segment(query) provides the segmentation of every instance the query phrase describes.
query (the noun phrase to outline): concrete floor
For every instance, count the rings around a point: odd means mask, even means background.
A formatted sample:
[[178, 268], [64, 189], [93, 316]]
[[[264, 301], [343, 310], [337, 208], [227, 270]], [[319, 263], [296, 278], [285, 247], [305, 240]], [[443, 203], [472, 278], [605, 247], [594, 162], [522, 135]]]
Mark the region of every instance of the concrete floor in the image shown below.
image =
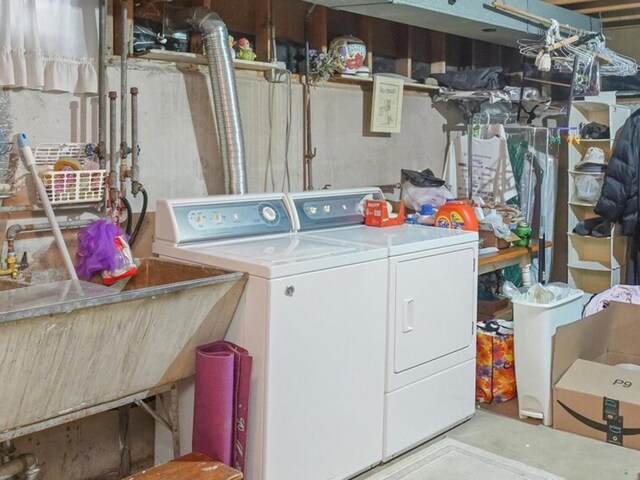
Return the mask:
[[[564, 477], [568, 480], [640, 480], [640, 451], [608, 444], [576, 435], [563, 432], [541, 425], [535, 425], [481, 410], [478, 410], [472, 419], [429, 442], [398, 458], [394, 462], [422, 449], [445, 436], [488, 451]], [[364, 480], [374, 473], [386, 468], [389, 464], [379, 467], [353, 480]]]

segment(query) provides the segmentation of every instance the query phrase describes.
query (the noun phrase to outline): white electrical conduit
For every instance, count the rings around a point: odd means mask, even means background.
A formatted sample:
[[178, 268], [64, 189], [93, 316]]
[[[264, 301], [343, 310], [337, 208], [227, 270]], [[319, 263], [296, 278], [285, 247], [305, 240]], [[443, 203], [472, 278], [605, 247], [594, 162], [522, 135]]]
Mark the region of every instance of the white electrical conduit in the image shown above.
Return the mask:
[[106, 41], [107, 19], [107, 9], [106, 0], [100, 0], [99, 5], [99, 54], [98, 87], [99, 121], [98, 130], [99, 144], [98, 153], [100, 169], [105, 169], [106, 163], [106, 146], [107, 112], [106, 89], [107, 80], [106, 73]]
[[129, 152], [127, 140], [127, 91], [128, 57], [128, 43], [129, 35], [127, 2], [121, 2], [121, 76], [120, 97], [121, 101], [120, 122], [120, 169], [119, 173], [120, 177], [120, 195], [124, 198], [126, 196], [127, 160]]
[[67, 271], [71, 279], [76, 280], [78, 279], [76, 272], [64, 240], [54, 212], [46, 192], [44, 185], [42, 184], [32, 151], [29, 145], [26, 134], [22, 133], [18, 135], [18, 141], [23, 158], [27, 167], [31, 174], [39, 196], [52, 230], [55, 239], [61, 254]]

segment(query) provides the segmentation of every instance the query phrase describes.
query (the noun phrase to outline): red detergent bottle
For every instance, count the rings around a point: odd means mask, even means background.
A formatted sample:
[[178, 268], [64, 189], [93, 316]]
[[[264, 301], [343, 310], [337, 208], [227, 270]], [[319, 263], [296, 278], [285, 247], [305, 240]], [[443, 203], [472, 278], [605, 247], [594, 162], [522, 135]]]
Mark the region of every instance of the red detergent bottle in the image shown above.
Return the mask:
[[478, 231], [478, 222], [472, 207], [463, 201], [453, 200], [449, 200], [437, 211], [435, 226], [443, 228], [468, 230], [471, 231]]

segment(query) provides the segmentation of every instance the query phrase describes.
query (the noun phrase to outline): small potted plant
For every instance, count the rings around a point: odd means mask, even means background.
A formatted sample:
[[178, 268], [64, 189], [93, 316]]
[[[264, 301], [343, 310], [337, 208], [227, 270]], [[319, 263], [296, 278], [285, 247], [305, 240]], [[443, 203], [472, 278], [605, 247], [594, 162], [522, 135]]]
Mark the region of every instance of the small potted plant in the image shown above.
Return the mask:
[[313, 49], [309, 50], [309, 81], [312, 85], [316, 85], [329, 79], [337, 70], [337, 56], [334, 51], [324, 52]]

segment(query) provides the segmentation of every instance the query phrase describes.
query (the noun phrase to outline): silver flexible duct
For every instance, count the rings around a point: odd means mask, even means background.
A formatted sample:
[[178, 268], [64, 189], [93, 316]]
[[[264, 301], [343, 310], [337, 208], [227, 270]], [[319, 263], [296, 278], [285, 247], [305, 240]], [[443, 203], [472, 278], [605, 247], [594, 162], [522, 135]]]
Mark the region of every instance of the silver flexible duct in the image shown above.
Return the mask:
[[226, 193], [239, 194], [244, 194], [248, 192], [246, 173], [244, 141], [237, 95], [235, 73], [228, 37], [228, 31], [225, 24], [216, 13], [204, 7], [199, 7], [178, 11], [169, 16], [168, 20], [170, 28], [177, 29], [188, 27], [200, 31], [208, 60], [213, 97], [214, 110], [220, 141], [220, 145], [224, 171]]

